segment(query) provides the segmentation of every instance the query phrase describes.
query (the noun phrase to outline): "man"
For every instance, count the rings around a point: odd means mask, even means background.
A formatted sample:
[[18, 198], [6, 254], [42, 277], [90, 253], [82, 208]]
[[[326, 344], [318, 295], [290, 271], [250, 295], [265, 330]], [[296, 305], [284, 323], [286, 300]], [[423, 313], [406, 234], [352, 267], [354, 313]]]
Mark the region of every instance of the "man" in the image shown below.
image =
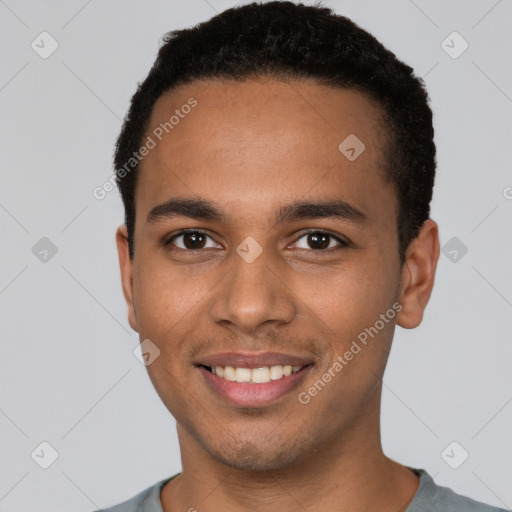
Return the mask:
[[422, 81], [371, 35], [328, 9], [280, 1], [233, 8], [192, 29], [170, 32], [149, 75], [136, 92], [117, 144], [114, 165], [125, 208], [125, 224], [116, 232], [120, 265], [130, 324], [140, 335], [152, 384], [177, 422], [183, 472], [156, 484], [110, 512], [245, 511], [498, 511], [436, 485], [425, 470], [406, 467], [386, 457], [381, 448], [379, 419], [382, 379], [396, 324], [407, 329], [418, 327], [432, 290], [439, 253], [438, 225], [429, 218], [435, 168], [432, 115]]

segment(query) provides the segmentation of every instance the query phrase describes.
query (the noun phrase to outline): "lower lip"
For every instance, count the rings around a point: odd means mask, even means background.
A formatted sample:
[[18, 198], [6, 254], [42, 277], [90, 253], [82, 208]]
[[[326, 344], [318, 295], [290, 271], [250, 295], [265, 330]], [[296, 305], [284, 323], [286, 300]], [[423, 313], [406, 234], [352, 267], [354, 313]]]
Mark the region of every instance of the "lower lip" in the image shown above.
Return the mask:
[[312, 367], [312, 365], [307, 365], [297, 372], [279, 379], [264, 383], [253, 383], [229, 381], [214, 374], [203, 367], [198, 367], [210, 387], [222, 397], [231, 403], [238, 406], [253, 407], [268, 405], [282, 397], [298, 387], [306, 374]]

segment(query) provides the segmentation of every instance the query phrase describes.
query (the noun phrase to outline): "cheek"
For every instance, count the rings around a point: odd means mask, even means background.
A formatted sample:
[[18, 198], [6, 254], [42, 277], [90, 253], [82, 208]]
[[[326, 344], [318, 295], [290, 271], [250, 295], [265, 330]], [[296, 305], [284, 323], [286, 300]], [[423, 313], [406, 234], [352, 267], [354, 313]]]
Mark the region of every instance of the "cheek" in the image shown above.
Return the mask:
[[397, 277], [392, 269], [386, 268], [384, 261], [374, 259], [370, 261], [348, 261], [343, 266], [327, 269], [324, 274], [313, 277], [302, 276], [296, 280], [295, 289], [297, 294], [307, 307], [312, 317], [312, 321], [318, 324], [321, 332], [328, 336], [346, 340], [356, 337], [362, 330], [373, 325], [392, 305], [397, 294], [398, 284]]
[[168, 271], [160, 265], [153, 264], [149, 262], [139, 266], [134, 273], [134, 307], [141, 336], [149, 338], [162, 338], [173, 326], [177, 326], [194, 310], [194, 306], [199, 304], [204, 292], [199, 284], [193, 285], [177, 273]]
[[[345, 414], [355, 414], [357, 408], [369, 398], [382, 378], [392, 343], [396, 313], [392, 294], [389, 287], [378, 287], [373, 280], [360, 279], [355, 282], [340, 278], [331, 284], [332, 288], [325, 288], [325, 297], [316, 297], [316, 303], [311, 305], [329, 328], [323, 341], [328, 355], [316, 374], [314, 382], [322, 381], [329, 389], [318, 401], [318, 407], [324, 407], [341, 420], [346, 419]], [[316, 390], [310, 388], [306, 393], [316, 394]], [[316, 388], [323, 389], [324, 384], [320, 383]], [[340, 401], [344, 403], [344, 409], [340, 410]]]
[[361, 258], [361, 261], [347, 261], [345, 265], [329, 271], [328, 276], [322, 277], [317, 276], [316, 286], [312, 280], [301, 279], [300, 289], [297, 293], [306, 305], [313, 320], [319, 327], [319, 337], [329, 353], [315, 378], [328, 380], [332, 393], [326, 393], [319, 403], [325, 400], [324, 405], [335, 409], [339, 407], [339, 397], [343, 396], [345, 402], [349, 408], [370, 395], [382, 376], [389, 353], [393, 336], [396, 311], [400, 306], [395, 303], [397, 280], [394, 269], [385, 268], [387, 264], [384, 258]]

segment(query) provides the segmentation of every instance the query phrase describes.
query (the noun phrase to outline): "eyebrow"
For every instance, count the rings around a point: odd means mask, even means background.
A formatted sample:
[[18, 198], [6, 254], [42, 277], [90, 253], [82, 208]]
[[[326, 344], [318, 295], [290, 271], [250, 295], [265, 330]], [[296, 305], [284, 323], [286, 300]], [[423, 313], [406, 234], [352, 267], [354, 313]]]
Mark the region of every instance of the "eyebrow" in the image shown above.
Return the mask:
[[[275, 224], [300, 220], [332, 217], [342, 219], [358, 224], [368, 224], [368, 218], [366, 214], [344, 201], [337, 199], [333, 200], [321, 200], [299, 201], [280, 207], [275, 219]], [[152, 208], [149, 212], [146, 221], [150, 223], [163, 219], [178, 217], [186, 217], [199, 220], [227, 223], [229, 217], [213, 203], [203, 199], [187, 198], [173, 198]]]

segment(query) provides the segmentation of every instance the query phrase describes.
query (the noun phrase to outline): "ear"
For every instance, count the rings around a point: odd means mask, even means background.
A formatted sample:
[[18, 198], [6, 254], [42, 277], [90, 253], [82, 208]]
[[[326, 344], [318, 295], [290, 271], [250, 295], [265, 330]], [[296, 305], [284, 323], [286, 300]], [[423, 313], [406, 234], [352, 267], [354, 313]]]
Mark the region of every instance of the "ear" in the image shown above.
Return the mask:
[[118, 253], [121, 276], [121, 279], [123, 292], [128, 309], [128, 318], [130, 326], [136, 331], [138, 331], [134, 306], [133, 299], [133, 262], [130, 257], [129, 252], [128, 235], [126, 225], [121, 225], [116, 232], [116, 241]]
[[436, 269], [440, 253], [440, 247], [437, 223], [429, 218], [422, 226], [417, 235], [411, 242], [406, 251], [405, 260], [402, 270], [402, 282], [399, 302], [402, 306], [402, 310], [397, 314], [397, 324], [404, 328], [410, 329], [418, 326], [423, 318], [423, 313], [429, 300], [433, 287]]

